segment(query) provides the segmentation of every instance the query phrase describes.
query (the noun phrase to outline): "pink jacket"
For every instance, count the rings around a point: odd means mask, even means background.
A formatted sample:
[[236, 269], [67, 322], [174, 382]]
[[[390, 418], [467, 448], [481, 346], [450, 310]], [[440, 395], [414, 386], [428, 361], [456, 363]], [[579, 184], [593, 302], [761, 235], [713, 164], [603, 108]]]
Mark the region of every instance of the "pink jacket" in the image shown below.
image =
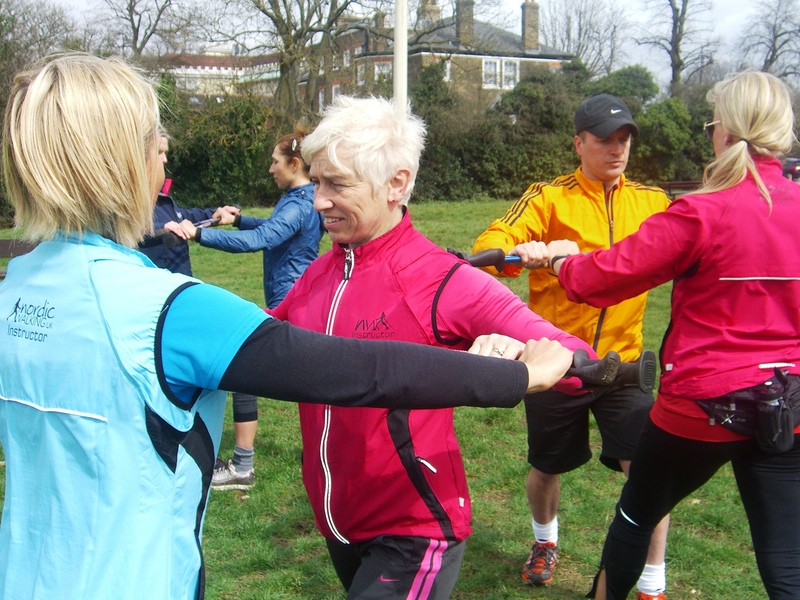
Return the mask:
[[[351, 338], [406, 341], [465, 350], [477, 335], [496, 332], [524, 339], [547, 337], [557, 339], [569, 348], [589, 348], [585, 343], [559, 330], [530, 311], [524, 303], [503, 284], [445, 252], [415, 230], [407, 213], [400, 224], [388, 233], [352, 251], [337, 246], [311, 264], [280, 305], [270, 312], [273, 316], [308, 329]], [[303, 442], [303, 477], [319, 529], [325, 537], [347, 541], [364, 541], [380, 535], [418, 536], [436, 539], [463, 540], [471, 533], [471, 507], [461, 455], [453, 427], [453, 409], [421, 411], [303, 405], [299, 407]], [[451, 273], [445, 287], [440, 284]]]
[[664, 212], [648, 218], [637, 233], [615, 244], [611, 249], [568, 258], [563, 264], [558, 277], [571, 300], [599, 306], [610, 305], [674, 279], [671, 321], [661, 349], [662, 373], [659, 395], [651, 416], [656, 425], [676, 435], [707, 441], [742, 439], [721, 426], [712, 427], [693, 399], [711, 398], [766, 381], [773, 373], [769, 363], [788, 363], [790, 373], [800, 373], [800, 229], [800, 186], [783, 177], [779, 160], [755, 157], [757, 168], [772, 197], [772, 207], [761, 197], [751, 175], [735, 187], [720, 192], [680, 197]]

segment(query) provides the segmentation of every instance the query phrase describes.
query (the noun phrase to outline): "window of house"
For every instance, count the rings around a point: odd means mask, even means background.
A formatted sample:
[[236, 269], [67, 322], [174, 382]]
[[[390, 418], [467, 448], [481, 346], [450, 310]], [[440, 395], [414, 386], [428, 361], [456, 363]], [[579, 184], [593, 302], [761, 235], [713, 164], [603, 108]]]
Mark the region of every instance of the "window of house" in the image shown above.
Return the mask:
[[503, 68], [502, 79], [503, 83], [502, 87], [505, 89], [513, 89], [519, 80], [519, 65], [518, 61], [510, 60], [505, 60], [503, 63]]
[[318, 97], [319, 105], [319, 110], [322, 111], [325, 105], [325, 92], [324, 87], [319, 89]]
[[513, 89], [519, 80], [519, 61], [514, 60], [483, 59], [483, 88], [490, 88]]
[[375, 62], [375, 71], [374, 78], [377, 82], [381, 76], [388, 78], [392, 73], [392, 62]]
[[356, 56], [360, 56], [363, 52], [363, 46], [361, 45], [356, 45], [354, 49], [354, 55]]
[[483, 88], [495, 88], [499, 87], [499, 61], [495, 59], [483, 59]]
[[340, 84], [333, 84], [331, 87], [331, 101], [333, 101], [337, 96], [341, 94], [341, 89]]
[[349, 48], [343, 51], [343, 63], [344, 67], [349, 67], [351, 63], [350, 50]]
[[363, 62], [357, 65], [357, 85], [365, 85], [365, 80], [366, 66]]

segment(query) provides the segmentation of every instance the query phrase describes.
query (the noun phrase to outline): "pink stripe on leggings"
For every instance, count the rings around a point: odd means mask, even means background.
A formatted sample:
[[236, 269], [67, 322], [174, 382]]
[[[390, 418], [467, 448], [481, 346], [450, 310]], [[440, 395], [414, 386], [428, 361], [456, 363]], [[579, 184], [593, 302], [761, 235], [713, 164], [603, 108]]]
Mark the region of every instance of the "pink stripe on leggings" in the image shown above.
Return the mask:
[[442, 566], [442, 557], [448, 546], [447, 542], [436, 540], [430, 540], [428, 547], [421, 563], [420, 568], [416, 575], [406, 600], [425, 600], [429, 598], [434, 581]]

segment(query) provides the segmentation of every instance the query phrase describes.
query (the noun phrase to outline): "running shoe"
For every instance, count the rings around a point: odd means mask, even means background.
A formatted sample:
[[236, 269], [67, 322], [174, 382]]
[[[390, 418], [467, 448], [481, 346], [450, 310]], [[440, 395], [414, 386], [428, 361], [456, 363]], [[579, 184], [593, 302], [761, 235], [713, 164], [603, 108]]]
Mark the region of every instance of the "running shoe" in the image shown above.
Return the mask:
[[543, 586], [550, 586], [553, 582], [553, 573], [557, 564], [558, 557], [556, 544], [552, 542], [547, 542], [543, 543], [535, 542], [533, 545], [528, 559], [522, 570], [522, 578], [523, 582], [530, 585]]
[[666, 600], [666, 597], [663, 591], [656, 594], [649, 594], [641, 591], [637, 591], [636, 600]]
[[241, 490], [246, 491], [253, 487], [255, 478], [254, 469], [241, 473], [237, 471], [231, 460], [225, 461], [217, 459], [213, 474], [211, 487], [215, 490]]

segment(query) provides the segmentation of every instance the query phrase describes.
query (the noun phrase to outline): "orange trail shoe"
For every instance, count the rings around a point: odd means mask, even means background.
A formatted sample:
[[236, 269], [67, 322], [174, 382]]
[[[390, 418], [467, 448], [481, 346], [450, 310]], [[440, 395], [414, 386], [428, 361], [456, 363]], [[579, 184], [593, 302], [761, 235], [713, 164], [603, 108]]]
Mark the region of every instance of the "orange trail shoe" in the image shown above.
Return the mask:
[[641, 591], [637, 591], [636, 600], [666, 600], [666, 596], [665, 596], [664, 592], [659, 592], [656, 594], [649, 594]]
[[546, 543], [535, 542], [532, 547], [529, 557], [522, 570], [522, 578], [523, 582], [530, 585], [543, 586], [549, 586], [554, 582], [553, 573], [557, 564], [558, 557], [556, 544], [552, 542], [544, 542]]

